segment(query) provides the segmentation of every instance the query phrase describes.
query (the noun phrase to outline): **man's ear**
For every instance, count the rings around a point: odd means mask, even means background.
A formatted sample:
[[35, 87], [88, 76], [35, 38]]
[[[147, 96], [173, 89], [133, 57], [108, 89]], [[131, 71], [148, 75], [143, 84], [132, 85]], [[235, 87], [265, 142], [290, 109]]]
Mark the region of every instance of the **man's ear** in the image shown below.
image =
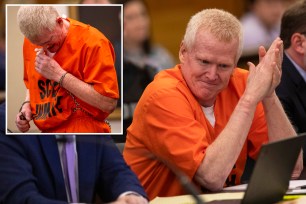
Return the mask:
[[187, 50], [187, 49], [183, 41], [182, 41], [180, 45], [179, 54], [179, 58], [181, 63], [183, 64], [185, 61]]
[[303, 46], [303, 42], [304, 44], [306, 39], [302, 34], [298, 33], [294, 33], [291, 37], [291, 46], [295, 52], [299, 53], [300, 54], [305, 54], [305, 50]]

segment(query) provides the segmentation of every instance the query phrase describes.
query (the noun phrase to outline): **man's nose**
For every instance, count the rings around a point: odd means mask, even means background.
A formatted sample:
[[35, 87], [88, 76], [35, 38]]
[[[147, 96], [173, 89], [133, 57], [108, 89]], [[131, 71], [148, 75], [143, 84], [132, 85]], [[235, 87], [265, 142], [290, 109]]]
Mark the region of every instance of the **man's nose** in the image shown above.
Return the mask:
[[206, 76], [209, 80], [213, 81], [217, 79], [218, 76], [217, 75], [218, 68], [217, 65], [212, 65], [207, 71]]

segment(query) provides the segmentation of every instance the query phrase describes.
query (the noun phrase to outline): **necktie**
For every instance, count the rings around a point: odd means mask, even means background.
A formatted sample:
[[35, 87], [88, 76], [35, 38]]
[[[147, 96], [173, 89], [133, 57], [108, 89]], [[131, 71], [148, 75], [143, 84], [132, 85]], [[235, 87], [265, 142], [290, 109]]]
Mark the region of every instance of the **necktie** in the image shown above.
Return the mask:
[[63, 170], [66, 178], [68, 190], [68, 194], [70, 198], [70, 202], [76, 203], [78, 202], [76, 189], [76, 185], [75, 166], [75, 153], [73, 140], [73, 136], [71, 135], [66, 135], [65, 137], [64, 135], [65, 141], [63, 144], [62, 154], [63, 166]]

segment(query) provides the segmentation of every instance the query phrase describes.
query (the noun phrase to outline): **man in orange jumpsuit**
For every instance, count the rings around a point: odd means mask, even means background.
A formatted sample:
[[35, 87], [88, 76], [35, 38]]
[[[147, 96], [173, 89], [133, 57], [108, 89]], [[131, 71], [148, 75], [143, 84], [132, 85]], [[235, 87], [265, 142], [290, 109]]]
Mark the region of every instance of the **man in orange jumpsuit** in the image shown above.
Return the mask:
[[[181, 63], [175, 67], [161, 72], [157, 75], [152, 83], [147, 86], [135, 110], [133, 122], [127, 131], [127, 139], [124, 151], [124, 158], [138, 176], [150, 199], [159, 196], [174, 196], [186, 193], [173, 171], [182, 172], [200, 188], [212, 191], [218, 191], [225, 185], [232, 185], [239, 184], [245, 167], [247, 157], [256, 158], [262, 144], [271, 141], [282, 139], [296, 134], [285, 114], [274, 90], [280, 81], [281, 71], [282, 42], [278, 37], [267, 52], [262, 46], [259, 50], [260, 62], [257, 66], [249, 62], [250, 72], [235, 67], [240, 56], [242, 47], [241, 24], [231, 13], [216, 9], [208, 9], [200, 12], [192, 17], [187, 27], [185, 35], [180, 47], [179, 58]], [[297, 163], [293, 176], [298, 177], [303, 167], [301, 154]]]
[[24, 56], [24, 81], [27, 88], [27, 92], [26, 99], [16, 117], [16, 124], [20, 131], [25, 132], [29, 130], [29, 122], [32, 118], [36, 126], [43, 132], [58, 132], [62, 133], [71, 132], [75, 133], [82, 132], [106, 133], [111, 131], [109, 125], [105, 119], [115, 108], [119, 96], [118, 87], [114, 65], [114, 51], [112, 46], [108, 39], [100, 32], [96, 29], [90, 26], [69, 18], [60, 17], [55, 8], [50, 6], [24, 6], [19, 9], [17, 16], [19, 28], [25, 37], [23, 50]]

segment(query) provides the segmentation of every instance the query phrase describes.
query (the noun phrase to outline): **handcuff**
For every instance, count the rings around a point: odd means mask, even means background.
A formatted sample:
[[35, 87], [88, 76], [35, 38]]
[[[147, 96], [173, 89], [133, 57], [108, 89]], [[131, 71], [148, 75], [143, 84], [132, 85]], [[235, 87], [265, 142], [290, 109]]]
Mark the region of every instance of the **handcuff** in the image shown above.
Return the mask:
[[21, 106], [19, 110], [19, 111], [21, 114], [19, 117], [20, 120], [26, 120], [25, 113], [21, 111], [24, 105], [24, 104], [29, 103], [31, 102], [29, 101], [24, 101]]

